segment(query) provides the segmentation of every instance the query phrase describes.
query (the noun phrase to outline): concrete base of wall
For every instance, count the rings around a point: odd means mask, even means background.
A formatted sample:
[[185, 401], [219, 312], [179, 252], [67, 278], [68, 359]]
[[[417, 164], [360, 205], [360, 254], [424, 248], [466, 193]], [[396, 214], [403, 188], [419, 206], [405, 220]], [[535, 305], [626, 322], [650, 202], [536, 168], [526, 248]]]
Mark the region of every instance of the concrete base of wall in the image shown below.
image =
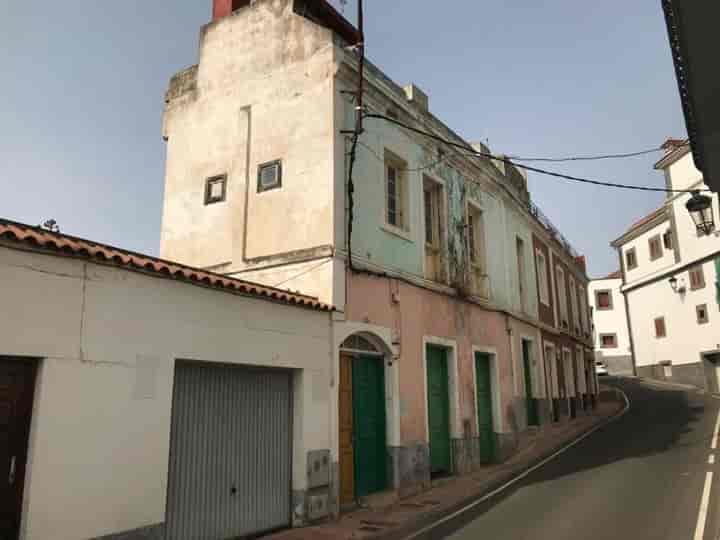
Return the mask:
[[431, 485], [430, 468], [430, 453], [428, 443], [418, 442], [399, 447], [390, 447], [388, 452], [389, 462], [388, 472], [389, 480], [389, 487], [397, 491], [400, 497], [407, 497], [428, 489]]
[[697, 363], [667, 366], [658, 365], [642, 366], [637, 366], [637, 375], [643, 377], [657, 380], [691, 385], [704, 389], [706, 385], [704, 369], [702, 363], [698, 362]]
[[633, 375], [633, 367], [632, 356], [628, 355], [622, 356], [607, 356], [598, 354], [596, 358], [604, 362], [610, 375], [617, 376], [622, 376]]
[[553, 423], [552, 405], [551, 400], [547, 399], [537, 399], [537, 403], [538, 411], [541, 427]]
[[453, 473], [457, 475], [461, 475], [470, 474], [477, 471], [481, 466], [481, 462], [482, 458], [480, 448], [480, 442], [479, 438], [465, 438], [463, 439], [452, 439], [451, 443], [452, 447]]
[[518, 449], [518, 437], [516, 433], [509, 432], [507, 433], [496, 433], [496, 446], [495, 451], [496, 462], [503, 462], [510, 458]]
[[163, 523], [132, 530], [94, 538], [90, 540], [165, 540], [165, 524]]

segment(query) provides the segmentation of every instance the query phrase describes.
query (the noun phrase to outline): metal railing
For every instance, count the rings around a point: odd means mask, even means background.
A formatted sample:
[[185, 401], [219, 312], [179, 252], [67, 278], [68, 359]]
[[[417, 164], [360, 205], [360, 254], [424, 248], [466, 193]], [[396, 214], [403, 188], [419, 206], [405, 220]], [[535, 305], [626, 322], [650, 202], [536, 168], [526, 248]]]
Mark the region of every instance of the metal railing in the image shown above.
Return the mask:
[[570, 243], [559, 231], [549, 218], [544, 214], [540, 208], [531, 201], [528, 201], [527, 205], [530, 212], [536, 219], [551, 235], [554, 238], [564, 247], [573, 258], [580, 257], [580, 254], [573, 247]]

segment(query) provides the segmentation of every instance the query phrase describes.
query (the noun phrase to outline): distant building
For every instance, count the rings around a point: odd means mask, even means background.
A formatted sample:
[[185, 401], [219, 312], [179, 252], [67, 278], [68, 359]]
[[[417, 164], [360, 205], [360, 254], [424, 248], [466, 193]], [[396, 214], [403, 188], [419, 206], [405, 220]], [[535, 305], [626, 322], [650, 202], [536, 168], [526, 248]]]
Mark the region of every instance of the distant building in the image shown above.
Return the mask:
[[[685, 206], [691, 193], [669, 193], [663, 206], [638, 221], [611, 244], [618, 252], [622, 268], [623, 282], [621, 289], [627, 300], [630, 328], [637, 374], [641, 376], [692, 384], [717, 393], [720, 361], [720, 232], [716, 231], [710, 235], [699, 234]], [[702, 174], [694, 166], [689, 146], [683, 141], [671, 140], [664, 145], [667, 151], [654, 167], [664, 173], [667, 187], [677, 190], [706, 189]], [[719, 223], [717, 194], [712, 195], [714, 222]]]
[[589, 302], [593, 316], [595, 353], [596, 361], [603, 361], [611, 375], [632, 375], [634, 371], [625, 300], [621, 291], [622, 281], [622, 272], [618, 271], [602, 278], [592, 280], [589, 285]]

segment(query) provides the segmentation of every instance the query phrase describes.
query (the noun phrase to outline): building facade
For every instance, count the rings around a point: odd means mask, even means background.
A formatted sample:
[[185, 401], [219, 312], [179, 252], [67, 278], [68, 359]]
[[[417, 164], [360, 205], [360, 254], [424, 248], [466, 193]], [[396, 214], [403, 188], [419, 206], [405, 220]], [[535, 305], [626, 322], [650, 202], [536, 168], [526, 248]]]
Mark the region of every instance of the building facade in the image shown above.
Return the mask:
[[[720, 235], [717, 230], [708, 236], [699, 234], [685, 207], [690, 192], [669, 193], [663, 206], [636, 223], [611, 245], [617, 249], [622, 265], [623, 279], [622, 292], [626, 298], [630, 331], [638, 375], [690, 384], [718, 392], [717, 370], [720, 359]], [[672, 140], [666, 146], [666, 153], [654, 168], [664, 173], [667, 187], [676, 190], [707, 190], [701, 174], [694, 166], [688, 144]], [[718, 195], [712, 194], [713, 220], [718, 224]]]
[[634, 366], [628, 324], [627, 312], [625, 304], [625, 299], [621, 291], [623, 281], [622, 272], [618, 271], [603, 278], [592, 280], [589, 287], [589, 301], [593, 318], [594, 331], [593, 335], [596, 361], [602, 361], [611, 375], [634, 375]]
[[4, 479], [0, 537], [26, 540], [231, 538], [308, 522], [308, 518], [328, 516], [330, 495], [331, 399], [331, 315], [329, 306], [309, 298], [0, 219], [0, 288], [7, 315], [0, 328], [0, 405], [5, 414], [1, 430], [7, 452], [0, 457]]
[[573, 417], [592, 404], [597, 387], [593, 374], [585, 262], [531, 202], [525, 174], [504, 160], [472, 157], [392, 123], [394, 119], [487, 154], [486, 146], [466, 143], [430, 112], [429, 97], [414, 85], [400, 86], [366, 61], [364, 102], [368, 110], [386, 118], [367, 118], [352, 161], [349, 156], [356, 114], [358, 59], [351, 47], [358, 34], [326, 2], [319, 0], [225, 2], [215, 1], [215, 19], [201, 30], [200, 63], [174, 76], [168, 90], [163, 132], [167, 142], [167, 172], [161, 242], [162, 256], [233, 276], [310, 294], [333, 306], [333, 377], [330, 390], [333, 410], [331, 457], [335, 472], [332, 491], [340, 508], [378, 491], [392, 490], [401, 496], [427, 488], [435, 475], [466, 473], [514, 454], [521, 432]]

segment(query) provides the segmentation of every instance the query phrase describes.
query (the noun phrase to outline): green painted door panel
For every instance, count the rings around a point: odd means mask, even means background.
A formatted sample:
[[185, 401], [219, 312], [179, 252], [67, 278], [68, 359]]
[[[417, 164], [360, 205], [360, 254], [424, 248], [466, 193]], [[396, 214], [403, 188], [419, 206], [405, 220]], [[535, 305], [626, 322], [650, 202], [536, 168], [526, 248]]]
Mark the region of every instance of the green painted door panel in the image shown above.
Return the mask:
[[475, 359], [477, 390], [478, 428], [479, 432], [480, 458], [482, 463], [492, 463], [495, 458], [495, 439], [493, 425], [492, 398], [492, 391], [490, 367], [490, 359], [489, 355], [480, 353], [475, 353]]
[[532, 367], [529, 352], [529, 342], [523, 340], [523, 355], [526, 393], [527, 417], [527, 425], [539, 425], [539, 420], [537, 408], [537, 400], [532, 397], [532, 380], [531, 371]]
[[451, 472], [449, 413], [448, 380], [448, 369], [445, 349], [429, 346], [426, 351], [427, 365], [428, 421], [429, 431], [431, 471], [434, 473]]
[[387, 484], [386, 467], [387, 460], [386, 455], [385, 388], [383, 359], [371, 357], [358, 357], [353, 359], [352, 369], [353, 389], [353, 416], [354, 454], [355, 464], [354, 468], [356, 496], [362, 497], [385, 489]]

